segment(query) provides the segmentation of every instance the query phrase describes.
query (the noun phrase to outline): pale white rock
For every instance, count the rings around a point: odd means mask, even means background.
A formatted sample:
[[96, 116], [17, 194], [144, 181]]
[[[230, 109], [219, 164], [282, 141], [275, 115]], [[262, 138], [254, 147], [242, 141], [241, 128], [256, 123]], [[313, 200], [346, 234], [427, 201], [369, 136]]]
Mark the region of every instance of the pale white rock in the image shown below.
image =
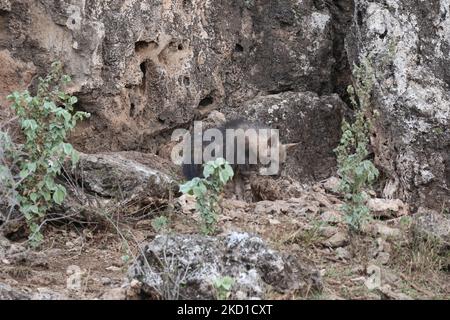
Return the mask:
[[332, 224], [342, 223], [343, 221], [342, 213], [339, 212], [334, 210], [328, 210], [330, 211], [326, 211], [321, 214], [321, 219], [325, 222]]
[[71, 265], [67, 267], [66, 273], [68, 276], [66, 282], [66, 288], [70, 291], [77, 293], [81, 293], [83, 280], [83, 277], [85, 273], [79, 266], [75, 265]]
[[339, 231], [336, 233], [331, 237], [325, 241], [324, 240], [323, 244], [332, 248], [336, 248], [346, 246], [349, 242], [348, 233], [341, 231]]
[[395, 217], [402, 216], [408, 214], [408, 206], [404, 202], [399, 199], [390, 199], [372, 198], [368, 200], [367, 205], [373, 214], [380, 216], [389, 217]]

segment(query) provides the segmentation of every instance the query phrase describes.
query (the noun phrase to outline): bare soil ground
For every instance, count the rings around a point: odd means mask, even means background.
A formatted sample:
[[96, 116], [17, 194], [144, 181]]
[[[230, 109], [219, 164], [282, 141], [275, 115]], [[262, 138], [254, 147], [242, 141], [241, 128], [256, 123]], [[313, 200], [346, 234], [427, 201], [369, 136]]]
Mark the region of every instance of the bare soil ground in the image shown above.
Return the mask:
[[[438, 255], [433, 243], [415, 239], [409, 217], [394, 218], [386, 221], [373, 221], [368, 224], [367, 230], [359, 234], [349, 233], [336, 208], [340, 200], [317, 186], [292, 199], [250, 203], [224, 198], [223, 211], [219, 219], [219, 230], [224, 233], [231, 230], [244, 231], [259, 235], [273, 248], [291, 254], [303, 264], [319, 270], [322, 276], [323, 288], [322, 292], [268, 292], [268, 298], [280, 299], [450, 299], [450, 275], [442, 257]], [[151, 240], [160, 232], [198, 233], [198, 216], [186, 205], [175, 205], [137, 219], [128, 216], [119, 210], [105, 223], [81, 227], [74, 224], [48, 225], [45, 229], [45, 242], [37, 252], [20, 245], [20, 240], [9, 243], [9, 253], [0, 263], [0, 282], [30, 293], [39, 294], [39, 298], [60, 298], [85, 299], [110, 298], [113, 291], [124, 283], [128, 266], [139, 253], [139, 244]], [[163, 215], [168, 218], [169, 224], [162, 230], [156, 231], [152, 225], [152, 218]], [[401, 232], [394, 235], [375, 233], [371, 227], [379, 224]], [[81, 284], [75, 289], [70, 284], [74, 270], [79, 270]], [[371, 281], [381, 280], [381, 286], [369, 290]], [[337, 234], [343, 237], [335, 242], [329, 240]]]

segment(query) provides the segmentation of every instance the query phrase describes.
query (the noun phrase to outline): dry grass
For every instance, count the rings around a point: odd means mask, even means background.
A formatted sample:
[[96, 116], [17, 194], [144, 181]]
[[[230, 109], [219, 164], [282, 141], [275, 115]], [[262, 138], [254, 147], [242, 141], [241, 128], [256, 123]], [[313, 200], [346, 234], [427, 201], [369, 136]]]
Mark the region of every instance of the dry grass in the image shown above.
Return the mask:
[[[55, 248], [63, 249], [56, 257], [49, 258], [49, 270], [32, 270], [32, 274], [20, 272], [16, 273], [11, 271], [18, 266], [11, 266], [0, 273], [0, 282], [4, 276], [13, 279], [21, 285], [29, 287], [39, 287], [38, 276], [51, 277], [57, 274], [55, 283], [50, 286], [56, 288], [64, 286], [66, 267], [75, 263], [85, 270], [89, 270], [89, 281], [86, 279], [84, 298], [98, 297], [105, 288], [96, 279], [105, 275], [120, 282], [130, 263], [143, 253], [140, 244], [145, 241], [150, 241], [158, 233], [152, 226], [151, 222], [154, 217], [161, 216], [167, 217], [169, 223], [165, 232], [190, 234], [199, 232], [195, 213], [183, 212], [173, 205], [152, 199], [136, 198], [130, 201], [111, 204], [103, 207], [100, 205], [95, 208], [96, 214], [102, 213], [106, 225], [69, 225], [49, 226], [46, 231], [46, 244], [43, 248], [49, 251]], [[351, 255], [350, 259], [344, 260], [337, 257], [335, 250], [326, 247], [322, 243], [326, 238], [322, 235], [321, 228], [331, 226], [321, 220], [321, 213], [325, 209], [321, 205], [317, 210], [303, 211], [300, 205], [298, 213], [284, 212], [263, 215], [254, 213], [254, 205], [249, 205], [245, 209], [231, 205], [225, 208], [219, 220], [219, 228], [223, 233], [232, 230], [241, 230], [259, 235], [273, 248], [292, 255], [304, 266], [314, 268], [322, 273], [323, 292], [292, 292], [282, 293], [269, 291], [266, 297], [276, 299], [380, 299], [380, 294], [368, 290], [364, 283], [368, 276], [366, 272], [367, 266], [373, 263], [373, 253], [377, 246], [377, 238], [369, 234], [354, 234], [345, 248]], [[409, 220], [407, 223], [400, 222], [394, 227], [401, 228], [404, 236], [400, 239], [387, 241], [391, 248], [388, 264], [380, 266], [382, 270], [395, 276], [396, 280], [389, 283], [396, 292], [400, 292], [416, 299], [450, 299], [450, 279], [448, 271], [443, 270], [443, 259], [438, 242], [431, 238], [425, 238], [416, 232]], [[179, 297], [179, 285], [184, 277], [183, 272], [173, 272], [179, 269], [174, 260], [168, 258], [161, 262], [161, 272], [165, 275], [166, 285], [160, 292], [160, 297], [171, 298]], [[81, 245], [75, 249], [67, 250], [66, 243], [70, 241], [72, 231], [82, 238]], [[114, 263], [121, 266], [121, 270], [110, 274], [104, 269]], [[339, 223], [331, 225], [338, 230], [345, 230], [345, 225]], [[94, 236], [86, 237], [90, 232]], [[65, 228], [69, 231], [61, 233]]]

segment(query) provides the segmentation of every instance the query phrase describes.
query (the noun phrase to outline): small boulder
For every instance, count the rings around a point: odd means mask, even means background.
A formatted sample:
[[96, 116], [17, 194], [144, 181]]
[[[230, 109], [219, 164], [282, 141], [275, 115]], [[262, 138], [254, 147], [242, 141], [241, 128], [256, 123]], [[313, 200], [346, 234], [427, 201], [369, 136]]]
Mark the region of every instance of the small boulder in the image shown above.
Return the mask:
[[82, 287], [82, 282], [84, 274], [84, 273], [79, 266], [75, 265], [69, 265], [67, 269], [66, 273], [68, 276], [66, 282], [66, 286], [68, 290], [74, 293], [81, 293]]
[[333, 210], [329, 210], [324, 212], [321, 214], [321, 219], [325, 222], [331, 224], [336, 224], [341, 223], [343, 222], [343, 218], [341, 213], [337, 211]]
[[30, 296], [5, 284], [0, 283], [0, 301], [3, 300], [30, 300]]
[[156, 156], [149, 155], [145, 155], [135, 152], [119, 152], [117, 153], [91, 154], [80, 154], [80, 162], [78, 163], [76, 171], [78, 176], [82, 179], [84, 186], [87, 190], [103, 197], [109, 197], [121, 199], [130, 197], [137, 194], [144, 194], [148, 196], [162, 198], [167, 198], [170, 192], [177, 192], [176, 175], [174, 165]]
[[349, 260], [353, 257], [352, 253], [348, 250], [344, 248], [340, 247], [335, 250], [336, 256], [338, 259], [345, 260]]
[[340, 179], [336, 177], [331, 177], [323, 181], [322, 182], [322, 187], [327, 191], [332, 193], [336, 193], [339, 187], [340, 183]]
[[129, 277], [142, 283], [141, 289], [146, 296], [173, 299], [180, 297], [186, 299], [217, 299], [216, 282], [225, 277], [233, 278], [233, 284], [230, 290], [230, 297], [244, 299], [264, 298], [266, 290], [269, 286], [274, 289], [281, 292], [304, 289], [309, 285], [318, 290], [321, 286], [320, 278], [316, 273], [299, 266], [297, 260], [270, 249], [261, 238], [245, 233], [232, 232], [224, 236], [211, 237], [197, 235], [159, 235], [152, 242], [145, 245], [143, 253], [129, 269]]
[[346, 246], [349, 242], [348, 233], [341, 231], [339, 231], [336, 233], [328, 239], [323, 242], [324, 245], [333, 248], [343, 247]]
[[337, 233], [339, 229], [337, 227], [329, 226], [320, 226], [318, 230], [319, 234], [323, 237], [329, 238], [336, 234]]
[[291, 199], [283, 200], [267, 201], [267, 200], [256, 202], [254, 210], [255, 214], [262, 215], [266, 215], [270, 214], [274, 215], [287, 214], [298, 216], [304, 216], [308, 212], [312, 212], [314, 213], [319, 211], [318, 205], [311, 203], [304, 199], [300, 198], [289, 198]]
[[400, 229], [389, 227], [382, 223], [376, 223], [375, 226], [376, 234], [386, 239], [399, 239], [402, 235], [402, 233]]
[[408, 206], [399, 199], [388, 199], [376, 198], [372, 198], [368, 200], [367, 205], [373, 214], [378, 217], [388, 218], [392, 218], [402, 216], [408, 214]]
[[126, 300], [127, 298], [127, 292], [126, 288], [118, 287], [120, 288], [114, 288], [110, 289], [103, 293], [103, 294], [101, 297], [102, 300]]

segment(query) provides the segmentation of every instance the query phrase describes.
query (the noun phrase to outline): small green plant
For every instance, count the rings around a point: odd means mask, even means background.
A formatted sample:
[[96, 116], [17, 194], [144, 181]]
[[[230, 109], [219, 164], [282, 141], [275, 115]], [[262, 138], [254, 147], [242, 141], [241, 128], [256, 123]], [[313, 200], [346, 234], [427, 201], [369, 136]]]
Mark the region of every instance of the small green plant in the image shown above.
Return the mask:
[[405, 229], [410, 227], [413, 221], [413, 219], [409, 216], [402, 216], [399, 221], [400, 227], [405, 228]]
[[214, 282], [214, 286], [216, 290], [217, 299], [220, 300], [226, 300], [230, 297], [231, 293], [231, 290], [234, 284], [234, 279], [228, 276], [224, 276], [226, 277], [221, 277], [216, 279]]
[[370, 143], [369, 139], [372, 122], [372, 118], [376, 115], [370, 109], [371, 101], [371, 95], [374, 87], [373, 70], [371, 65], [369, 59], [364, 59], [361, 66], [355, 66], [353, 71], [354, 79], [354, 84], [347, 89], [353, 106], [355, 109], [355, 118], [353, 123], [349, 123], [345, 119], [342, 124], [342, 135], [339, 146], [334, 150], [337, 156], [338, 168], [338, 173], [340, 177], [339, 191], [344, 193], [346, 202], [342, 207], [343, 212], [345, 213], [347, 222], [352, 229], [358, 230], [365, 219], [369, 217], [370, 211], [366, 204], [368, 196], [365, 191], [379, 177], [379, 172], [370, 159], [368, 159], [369, 153], [368, 147]]
[[217, 218], [219, 207], [219, 197], [226, 183], [232, 178], [234, 174], [233, 170], [224, 158], [219, 158], [205, 164], [203, 172], [204, 178], [195, 178], [189, 181], [184, 184], [180, 185], [180, 191], [184, 194], [193, 195], [196, 199], [196, 207], [202, 219], [202, 232], [207, 235], [214, 233], [217, 222]]
[[77, 121], [89, 117], [89, 113], [81, 112], [74, 112], [74, 106], [77, 102], [77, 98], [65, 92], [63, 87], [71, 81], [69, 76], [62, 74], [62, 63], [56, 62], [51, 65], [51, 70], [45, 78], [40, 78], [36, 96], [32, 96], [28, 91], [14, 92], [7, 97], [12, 103], [12, 107], [16, 114], [25, 137], [25, 142], [21, 148], [21, 153], [10, 151], [8, 155], [14, 162], [18, 163], [20, 182], [17, 187], [20, 212], [24, 215], [30, 230], [30, 243], [37, 246], [42, 240], [42, 235], [40, 231], [40, 225], [50, 207], [55, 204], [61, 204], [66, 196], [66, 190], [63, 185], [57, 183], [56, 179], [62, 168], [63, 164], [68, 157], [74, 166], [79, 159], [79, 155], [70, 144], [65, 142], [67, 135], [76, 125]]
[[169, 220], [164, 216], [160, 216], [155, 218], [154, 218], [151, 223], [152, 226], [156, 232], [160, 232], [168, 228]]

